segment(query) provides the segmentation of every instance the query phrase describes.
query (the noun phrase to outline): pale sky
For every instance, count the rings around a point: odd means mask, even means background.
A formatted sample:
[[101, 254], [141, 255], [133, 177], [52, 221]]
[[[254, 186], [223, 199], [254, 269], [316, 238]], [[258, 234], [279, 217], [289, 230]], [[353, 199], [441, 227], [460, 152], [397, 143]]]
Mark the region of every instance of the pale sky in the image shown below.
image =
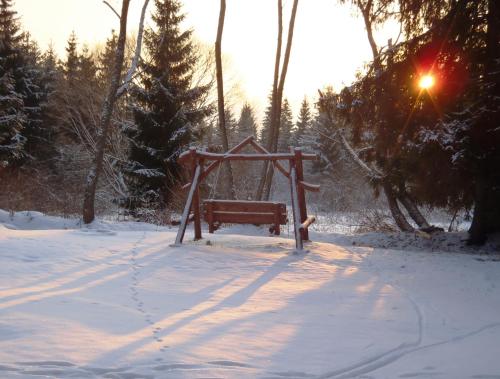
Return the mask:
[[[297, 15], [290, 63], [285, 88], [285, 95], [291, 102], [295, 115], [305, 94], [314, 101], [318, 90], [330, 84], [336, 89], [353, 81], [355, 74], [371, 56], [362, 19], [354, 16], [355, 12], [351, 6], [338, 4], [337, 0], [300, 0]], [[255, 106], [258, 114], [262, 115], [272, 83], [277, 29], [277, 8], [275, 0], [227, 0], [226, 20], [222, 45], [223, 53], [229, 57], [231, 76], [238, 79], [243, 96]], [[51, 41], [57, 52], [63, 57], [67, 39], [73, 29], [81, 42], [90, 44], [101, 43], [109, 36], [111, 29], [118, 29], [118, 18], [99, 0], [15, 0], [15, 8], [18, 12], [22, 23], [44, 50]], [[219, 9], [219, 0], [182, 0], [186, 17], [186, 26], [194, 29], [197, 38], [212, 46], [215, 40]], [[129, 18], [129, 31], [136, 31], [143, 0], [132, 0]], [[284, 0], [284, 23], [287, 28], [292, 0]], [[388, 29], [378, 34], [378, 41], [382, 46], [389, 37], [394, 37]], [[109, 0], [119, 11], [121, 0]], [[149, 11], [154, 9], [154, 0], [150, 0]]]

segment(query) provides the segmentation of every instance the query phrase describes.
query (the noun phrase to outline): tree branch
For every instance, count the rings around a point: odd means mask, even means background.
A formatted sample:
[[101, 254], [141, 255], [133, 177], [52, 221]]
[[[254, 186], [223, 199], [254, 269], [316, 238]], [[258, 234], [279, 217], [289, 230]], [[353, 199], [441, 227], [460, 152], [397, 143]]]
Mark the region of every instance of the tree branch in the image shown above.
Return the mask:
[[120, 15], [113, 7], [108, 1], [104, 0], [103, 1], [103, 3], [109, 7], [112, 11], [118, 18], [119, 19], [121, 19], [121, 16]]

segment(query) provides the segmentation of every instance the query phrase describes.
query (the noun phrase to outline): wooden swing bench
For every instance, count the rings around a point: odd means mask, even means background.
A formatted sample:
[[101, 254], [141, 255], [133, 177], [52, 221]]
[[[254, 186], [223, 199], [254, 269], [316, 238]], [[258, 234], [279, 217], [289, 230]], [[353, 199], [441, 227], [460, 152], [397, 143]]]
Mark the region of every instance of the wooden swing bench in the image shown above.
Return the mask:
[[[215, 168], [219, 168], [223, 162], [235, 160], [240, 161], [268, 161], [289, 180], [291, 192], [291, 198], [296, 249], [300, 251], [303, 250], [303, 242], [309, 240], [308, 228], [316, 219], [312, 216], [307, 216], [305, 191], [319, 192], [320, 186], [305, 182], [303, 176], [303, 160], [312, 160], [317, 159], [317, 154], [303, 154], [300, 148], [290, 148], [290, 153], [271, 153], [255, 141], [253, 136], [249, 136], [227, 152], [222, 154], [206, 152], [193, 148], [181, 154], [178, 162], [191, 170], [191, 181], [182, 187], [189, 190], [176, 239], [175, 246], [181, 245], [183, 240], [187, 225], [192, 220], [194, 224], [195, 240], [202, 238], [201, 226], [200, 195], [199, 185]], [[227, 200], [210, 200], [203, 201], [204, 208], [203, 215], [209, 226], [209, 232], [212, 233], [223, 223], [250, 224], [271, 224], [270, 232], [279, 235], [281, 226], [287, 224], [286, 204], [274, 202]], [[258, 152], [255, 154], [238, 153], [247, 145], [251, 146]], [[281, 160], [288, 161], [289, 165], [288, 171], [279, 161]]]
[[203, 213], [204, 219], [207, 223], [209, 228], [209, 233], [214, 233], [222, 223], [241, 224], [252, 224], [257, 225], [270, 224], [269, 232], [280, 236], [280, 225], [286, 225], [288, 221], [287, 217], [286, 206], [284, 203], [275, 202], [255, 201], [221, 200], [203, 200]]

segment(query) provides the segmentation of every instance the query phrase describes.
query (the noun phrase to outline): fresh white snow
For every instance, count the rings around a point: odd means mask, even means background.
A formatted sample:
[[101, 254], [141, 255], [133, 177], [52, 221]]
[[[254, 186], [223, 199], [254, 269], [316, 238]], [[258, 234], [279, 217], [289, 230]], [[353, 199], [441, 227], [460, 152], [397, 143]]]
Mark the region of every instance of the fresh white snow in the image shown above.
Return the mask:
[[[500, 379], [500, 255], [493, 253], [487, 255], [471, 254], [446, 241], [438, 245], [448, 249], [426, 248], [428, 241], [412, 245], [412, 237], [379, 235], [350, 236], [312, 232], [313, 243], [306, 244], [307, 253], [295, 254], [293, 236], [269, 237], [265, 228], [239, 227], [223, 229], [194, 243], [189, 228], [183, 247], [170, 247], [178, 230], [137, 223], [99, 222], [83, 229], [77, 221], [45, 216], [35, 212], [16, 213], [13, 217], [0, 210], [0, 378], [289, 378], [451, 378]], [[457, 233], [450, 241], [460, 241]]]

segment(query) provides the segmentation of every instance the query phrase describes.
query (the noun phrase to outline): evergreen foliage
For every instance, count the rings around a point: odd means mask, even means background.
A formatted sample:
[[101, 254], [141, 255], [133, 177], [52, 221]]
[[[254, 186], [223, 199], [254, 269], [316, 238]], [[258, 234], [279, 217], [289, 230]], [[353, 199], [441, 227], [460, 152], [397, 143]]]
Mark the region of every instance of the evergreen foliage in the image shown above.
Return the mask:
[[245, 103], [241, 110], [240, 116], [239, 120], [237, 124], [236, 137], [237, 135], [236, 142], [238, 143], [248, 136], [252, 136], [256, 137], [257, 133], [257, 125], [253, 109], [249, 103]]
[[280, 123], [280, 133], [278, 143], [278, 152], [289, 152], [289, 148], [293, 145], [293, 138], [292, 140], [293, 132], [293, 116], [289, 101], [285, 98], [282, 105]]
[[307, 97], [304, 97], [299, 112], [295, 130], [293, 135], [293, 139], [296, 146], [301, 146], [302, 136], [305, 134], [306, 130], [310, 129], [313, 120], [312, 115]]
[[[340, 125], [348, 124], [352, 131], [351, 140], [363, 154], [363, 158], [386, 174], [384, 181], [396, 191], [405, 191], [421, 203], [454, 209], [474, 207], [474, 217], [471, 232], [471, 243], [481, 243], [489, 232], [500, 231], [500, 126], [499, 122], [500, 98], [500, 14], [498, 1], [455, 1], [401, 0], [401, 20], [407, 32], [408, 40], [390, 49], [380, 57], [379, 67], [373, 67], [351, 87], [345, 89], [336, 97], [330, 95], [330, 101]], [[427, 91], [417, 86], [420, 75], [431, 73], [436, 79], [436, 85]], [[431, 27], [424, 33], [422, 26]]]
[[1, 0], [0, 5], [0, 95], [2, 102], [0, 109], [0, 153], [3, 166], [15, 164], [19, 165], [31, 158], [39, 158], [42, 153], [43, 148], [38, 148], [45, 143], [43, 137], [45, 132], [41, 114], [41, 104], [45, 97], [41, 87], [41, 73], [38, 67], [40, 56], [40, 52], [37, 45], [31, 39], [29, 33], [21, 33], [16, 14], [12, 9], [12, 0]]
[[68, 83], [73, 84], [76, 79], [79, 68], [79, 63], [78, 44], [77, 37], [74, 31], [70, 35], [67, 42], [66, 53], [66, 59], [63, 65], [63, 71], [68, 82]]
[[267, 146], [268, 141], [270, 138], [271, 119], [272, 103], [272, 90], [268, 96], [268, 104], [265, 111], [264, 116], [264, 118], [262, 124], [262, 128], [260, 132], [259, 141], [263, 146]]
[[208, 113], [208, 109], [198, 107], [198, 100], [206, 93], [207, 87], [193, 87], [193, 77], [197, 56], [193, 47], [191, 30], [182, 31], [181, 26], [184, 16], [181, 12], [181, 3], [176, 0], [155, 0], [156, 8], [152, 18], [156, 28], [146, 30], [144, 40], [150, 59], [142, 64], [142, 74], [139, 85], [133, 88], [131, 106], [135, 121], [135, 125], [127, 130], [131, 143], [129, 162], [126, 170], [131, 192], [130, 206], [135, 207], [143, 201], [152, 199], [163, 206], [171, 199], [170, 192], [179, 175], [177, 157], [195, 138], [195, 124], [200, 122]]
[[106, 40], [105, 46], [103, 51], [99, 55], [97, 64], [98, 72], [98, 79], [100, 83], [106, 83], [111, 74], [113, 68], [114, 58], [118, 42], [118, 36], [115, 30], [112, 30], [111, 36]]
[[0, 168], [5, 168], [23, 156], [23, 151], [25, 139], [22, 135], [26, 118], [23, 108], [23, 99], [15, 90], [14, 80], [10, 73], [4, 73], [0, 78]]
[[[283, 152], [289, 152], [289, 146], [293, 145], [294, 140], [293, 139], [294, 132], [293, 117], [290, 105], [287, 99], [285, 98], [282, 104], [282, 108], [280, 120], [280, 135], [278, 141], [278, 151]], [[270, 137], [271, 120], [272, 102], [272, 93], [270, 93], [268, 97], [268, 105], [266, 108], [259, 140], [262, 145], [266, 146]]]
[[0, 167], [6, 167], [23, 156], [23, 152], [25, 140], [24, 136], [22, 135], [26, 120], [26, 116], [24, 108], [23, 96], [20, 91], [18, 80], [21, 76], [18, 68], [22, 67], [24, 63], [18, 47], [22, 38], [15, 12], [11, 9], [12, 5], [12, 0], [1, 0], [0, 3]]
[[52, 103], [59, 133], [61, 133], [61, 141], [65, 144], [82, 143], [91, 151], [94, 138], [97, 132], [98, 124], [98, 115], [95, 114], [104, 95], [105, 84], [99, 84], [97, 76], [98, 71], [94, 56], [85, 47], [79, 53], [77, 36], [73, 31], [68, 39], [66, 49], [66, 57], [60, 64], [59, 70], [63, 74], [56, 86], [56, 92]]
[[[224, 111], [225, 122], [229, 145], [231, 146], [237, 143], [238, 136], [237, 135], [237, 128], [238, 124], [233, 111], [230, 106], [226, 105]], [[217, 138], [218, 150], [223, 152], [222, 139], [220, 135], [220, 130], [217, 128], [215, 131]]]

